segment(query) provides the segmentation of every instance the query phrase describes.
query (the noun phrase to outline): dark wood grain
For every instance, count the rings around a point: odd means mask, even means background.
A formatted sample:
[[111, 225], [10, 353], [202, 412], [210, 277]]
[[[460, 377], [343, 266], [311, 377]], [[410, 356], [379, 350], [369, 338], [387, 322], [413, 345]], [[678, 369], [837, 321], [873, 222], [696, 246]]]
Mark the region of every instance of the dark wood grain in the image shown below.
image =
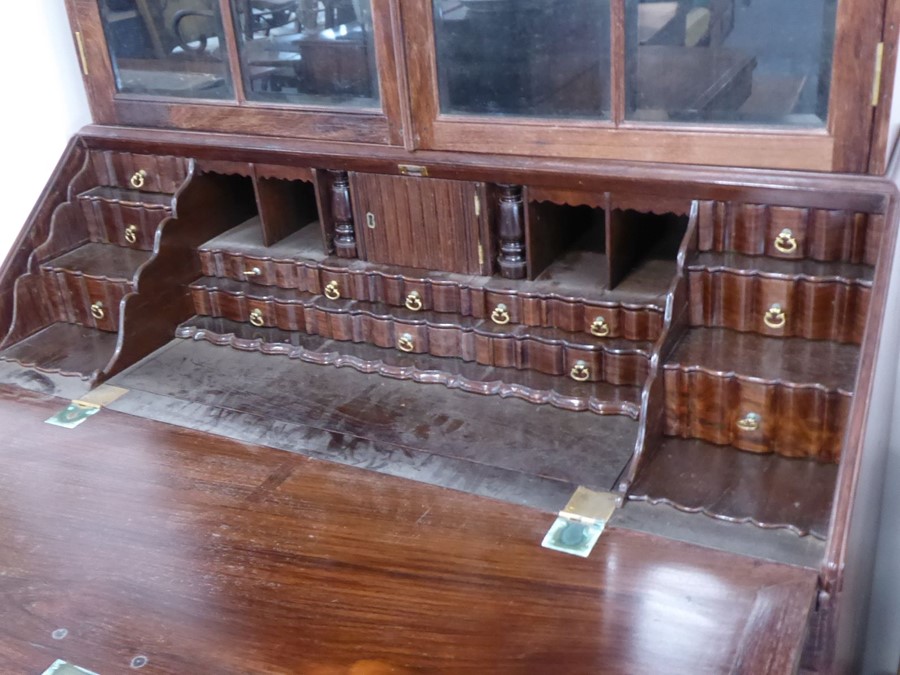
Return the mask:
[[93, 152], [90, 160], [98, 185], [130, 189], [136, 189], [130, 180], [139, 171], [146, 171], [141, 191], [174, 194], [185, 180], [188, 172], [188, 160], [182, 157], [125, 152]]
[[91, 241], [135, 248], [148, 251], [153, 249], [156, 231], [161, 221], [171, 214], [172, 195], [155, 193], [143, 193], [133, 190], [125, 190], [100, 186], [79, 195], [78, 199]]
[[56, 373], [66, 376], [79, 378], [92, 383], [109, 361], [115, 349], [117, 338], [115, 333], [69, 323], [53, 323], [42, 330], [16, 343], [0, 352], [0, 360], [15, 362], [25, 368], [32, 368], [44, 373]]
[[258, 176], [254, 177], [254, 184], [264, 243], [269, 246], [283, 239], [292, 233], [308, 225], [318, 222], [319, 218], [316, 202], [315, 188], [311, 182]]

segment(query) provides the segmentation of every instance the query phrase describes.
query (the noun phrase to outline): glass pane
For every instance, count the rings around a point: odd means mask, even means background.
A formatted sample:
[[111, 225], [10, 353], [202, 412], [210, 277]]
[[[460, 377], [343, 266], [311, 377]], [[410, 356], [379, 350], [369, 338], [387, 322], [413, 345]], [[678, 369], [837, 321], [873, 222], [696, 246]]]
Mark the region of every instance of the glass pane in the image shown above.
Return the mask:
[[191, 98], [227, 99], [234, 97], [220, 13], [217, 0], [99, 0], [101, 15], [119, 92]]
[[836, 0], [626, 0], [626, 118], [633, 120], [669, 122], [711, 122], [822, 127], [827, 118], [835, 24]]
[[235, 23], [239, 33], [241, 63], [246, 92], [248, 100], [311, 105], [354, 107], [378, 107], [379, 91], [370, 0], [231, 0]]
[[608, 118], [610, 106], [610, 17], [609, 0], [433, 0], [441, 110], [446, 113], [500, 114], [539, 117], [557, 117]]

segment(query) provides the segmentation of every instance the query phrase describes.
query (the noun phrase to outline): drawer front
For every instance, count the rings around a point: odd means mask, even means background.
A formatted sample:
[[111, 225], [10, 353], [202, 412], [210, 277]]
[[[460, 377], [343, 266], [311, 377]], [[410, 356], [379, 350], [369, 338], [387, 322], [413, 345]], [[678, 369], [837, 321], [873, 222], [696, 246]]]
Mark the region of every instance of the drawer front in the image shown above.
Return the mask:
[[42, 270], [42, 275], [47, 296], [59, 321], [78, 324], [110, 332], [118, 332], [120, 301], [132, 290], [131, 283], [111, 281], [69, 272]]
[[153, 207], [145, 205], [136, 205], [120, 202], [112, 202], [100, 199], [79, 198], [80, 203], [92, 241], [111, 243], [121, 246], [145, 250], [153, 250], [156, 231], [161, 222], [172, 214], [169, 208]]
[[126, 189], [134, 189], [149, 192], [174, 194], [186, 180], [189, 172], [189, 161], [185, 158], [102, 151], [92, 151], [91, 156], [91, 165], [95, 173], [98, 184]]

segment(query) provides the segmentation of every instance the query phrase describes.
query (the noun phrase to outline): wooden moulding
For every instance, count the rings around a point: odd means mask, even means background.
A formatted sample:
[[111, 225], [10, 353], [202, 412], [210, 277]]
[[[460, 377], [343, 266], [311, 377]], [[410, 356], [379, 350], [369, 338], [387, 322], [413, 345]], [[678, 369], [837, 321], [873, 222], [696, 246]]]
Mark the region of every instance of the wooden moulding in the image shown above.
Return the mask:
[[498, 326], [489, 321], [467, 320], [448, 315], [404, 311], [396, 316], [382, 307], [351, 301], [330, 301], [318, 296], [295, 296], [288, 299], [247, 291], [223, 291], [200, 282], [190, 285], [197, 314], [248, 322], [256, 309], [258, 325], [274, 326], [287, 331], [299, 331], [340, 341], [365, 342], [384, 348], [397, 348], [400, 337], [407, 333], [412, 339], [411, 352], [458, 359], [496, 367], [532, 370], [551, 375], [568, 376], [576, 362], [584, 361], [590, 369], [589, 381], [603, 381], [618, 385], [641, 385], [646, 378], [649, 354], [642, 343], [596, 338], [549, 329], [518, 326]]
[[[664, 369], [666, 390], [666, 434], [686, 438], [696, 438], [720, 445], [729, 445], [742, 450], [760, 453], [774, 452], [784, 456], [810, 458], [825, 462], [837, 462], [840, 457], [844, 433], [852, 396], [849, 392], [828, 389], [820, 385], [800, 385], [784, 382], [769, 382], [733, 374], [710, 372], [699, 366], [683, 367], [665, 365]], [[758, 428], [742, 429], [740, 423], [749, 414], [759, 415]]]

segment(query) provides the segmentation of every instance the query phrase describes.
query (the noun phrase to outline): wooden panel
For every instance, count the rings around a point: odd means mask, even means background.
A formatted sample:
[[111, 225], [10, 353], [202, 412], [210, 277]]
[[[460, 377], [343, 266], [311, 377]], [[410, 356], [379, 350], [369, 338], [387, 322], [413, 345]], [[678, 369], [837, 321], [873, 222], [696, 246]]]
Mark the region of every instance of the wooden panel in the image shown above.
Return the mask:
[[45, 284], [45, 301], [52, 309], [57, 321], [74, 323], [115, 333], [119, 327], [119, 316], [120, 302], [132, 289], [131, 281], [119, 282], [85, 275], [79, 272], [55, 270], [41, 271]]
[[351, 179], [357, 232], [365, 242], [365, 260], [417, 268], [474, 274], [480, 271], [479, 255], [480, 217], [475, 214], [475, 202], [480, 188], [477, 184], [458, 181], [358, 174], [353, 174]]
[[132, 189], [138, 187], [130, 182], [138, 171], [146, 171], [142, 185], [139, 189], [143, 191], [174, 194], [187, 177], [188, 169], [188, 160], [177, 157], [128, 153], [102, 152], [91, 152], [91, 162], [98, 185]]
[[84, 217], [91, 241], [109, 243], [148, 251], [153, 249], [157, 228], [162, 221], [171, 215], [171, 196], [147, 194], [148, 199], [141, 199], [141, 193], [130, 190], [111, 190], [103, 188], [96, 188], [77, 197]]
[[295, 180], [287, 180], [255, 176], [254, 185], [263, 235], [263, 241], [266, 246], [271, 246], [296, 231], [319, 220], [316, 199], [315, 188], [312, 183]]

